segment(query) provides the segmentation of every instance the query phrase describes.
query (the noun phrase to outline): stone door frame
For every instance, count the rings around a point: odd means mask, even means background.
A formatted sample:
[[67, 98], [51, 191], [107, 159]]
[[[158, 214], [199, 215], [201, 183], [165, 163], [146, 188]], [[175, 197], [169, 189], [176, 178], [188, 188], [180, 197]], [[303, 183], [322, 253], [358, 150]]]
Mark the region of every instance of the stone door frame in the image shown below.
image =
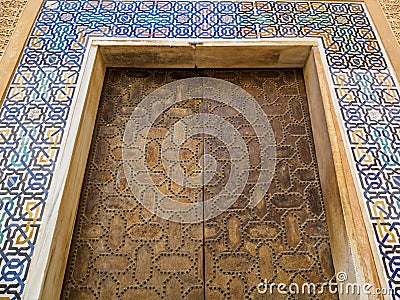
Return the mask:
[[70, 116], [68, 134], [56, 170], [55, 180], [51, 191], [55, 200], [48, 204], [39, 236], [37, 252], [33, 259], [27, 288], [24, 295], [28, 298], [53, 299], [57, 298], [61, 290], [79, 201], [82, 184], [105, 73], [107, 67], [167, 68], [301, 68], [303, 69], [315, 145], [329, 231], [333, 262], [336, 272], [346, 272], [350, 283], [370, 283], [377, 287], [385, 286], [384, 278], [378, 278], [379, 274], [383, 274], [380, 264], [374, 262], [380, 258], [372, 246], [373, 234], [365, 224], [363, 216], [365, 212], [359, 201], [362, 197], [357, 188], [347, 159], [348, 149], [342, 140], [341, 127], [337, 119], [329, 82], [325, 72], [327, 67], [322, 58], [322, 46], [318, 40], [312, 39], [253, 41], [235, 41], [176, 39], [143, 40], [95, 39], [91, 37], [79, 81], [79, 92]]

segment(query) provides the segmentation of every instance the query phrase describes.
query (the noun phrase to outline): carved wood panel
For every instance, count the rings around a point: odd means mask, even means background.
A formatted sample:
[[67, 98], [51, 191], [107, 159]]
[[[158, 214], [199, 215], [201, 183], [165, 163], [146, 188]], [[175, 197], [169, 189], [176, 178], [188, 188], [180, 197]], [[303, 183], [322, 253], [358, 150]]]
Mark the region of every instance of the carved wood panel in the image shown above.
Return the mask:
[[[275, 288], [273, 297], [257, 292], [257, 285], [265, 281], [276, 283], [323, 283], [328, 282], [334, 276], [324, 209], [307, 104], [301, 70], [181, 70], [109, 69], [106, 75], [84, 182], [71, 250], [61, 299], [264, 299], [269, 296], [275, 299], [337, 299], [326, 291], [321, 295], [280, 295]], [[240, 86], [253, 96], [268, 117], [274, 131], [277, 148], [277, 158], [274, 179], [264, 199], [253, 209], [248, 208], [249, 196], [260, 172], [260, 147], [254, 130], [240, 113], [227, 105], [208, 99], [192, 99], [174, 105], [157, 118], [146, 139], [146, 164], [155, 185], [163, 193], [185, 203], [207, 201], [223, 189], [231, 170], [231, 163], [227, 147], [220, 139], [206, 134], [198, 134], [187, 139], [182, 146], [179, 155], [181, 169], [188, 175], [201, 174], [201, 160], [204, 154], [211, 154], [215, 159], [214, 175], [204, 186], [196, 188], [180, 185], [169, 178], [161, 158], [162, 143], [170, 127], [183, 118], [196, 113], [210, 113], [221, 117], [233, 124], [243, 137], [249, 153], [250, 171], [244, 190], [234, 205], [220, 215], [203, 223], [183, 224], [162, 219], [148, 212], [133, 196], [123, 170], [122, 151], [124, 128], [135, 107], [144, 97], [164, 84], [180, 79], [199, 76], [220, 78]]]

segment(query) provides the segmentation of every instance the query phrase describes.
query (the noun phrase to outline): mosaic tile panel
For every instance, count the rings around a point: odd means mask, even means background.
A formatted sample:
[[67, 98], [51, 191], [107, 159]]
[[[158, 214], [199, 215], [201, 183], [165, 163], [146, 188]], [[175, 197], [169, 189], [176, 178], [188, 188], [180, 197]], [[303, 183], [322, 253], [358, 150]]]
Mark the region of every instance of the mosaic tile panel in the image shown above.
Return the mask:
[[18, 1], [10, 0], [0, 0], [0, 61], [4, 53], [6, 47], [14, 31], [16, 25], [27, 2], [27, 0], [16, 0]]
[[[22, 12], [22, 11], [26, 4], [27, 0], [12, 1], [10, 0], [0, 0], [0, 60], [13, 32]], [[397, 39], [400, 42], [400, 4], [398, 0], [380, 0], [379, 2]]]
[[363, 5], [359, 3], [323, 2], [290, 2], [262, 1], [258, 2], [162, 1], [57, 1], [46, 1], [31, 33], [0, 112], [0, 210], [0, 245], [1, 249], [0, 274], [0, 293], [14, 299], [20, 299], [23, 292], [45, 206], [51, 199], [48, 192], [53, 180], [54, 171], [65, 136], [70, 109], [75, 100], [78, 77], [89, 37], [140, 38], [176, 38], [233, 39], [314, 38], [322, 41], [338, 114], [346, 131], [346, 141], [351, 150], [353, 167], [357, 174], [364, 201], [375, 236], [376, 247], [381, 257], [388, 283], [400, 297], [399, 253], [400, 165], [399, 161], [400, 109], [398, 86], [376, 33]]

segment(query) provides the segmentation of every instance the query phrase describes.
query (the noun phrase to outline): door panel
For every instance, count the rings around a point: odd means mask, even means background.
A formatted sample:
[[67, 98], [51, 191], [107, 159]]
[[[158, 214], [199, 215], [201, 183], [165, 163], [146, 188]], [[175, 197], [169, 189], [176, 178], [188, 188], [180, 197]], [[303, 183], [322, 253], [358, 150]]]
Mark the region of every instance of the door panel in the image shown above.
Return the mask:
[[[249, 179], [242, 194], [233, 206], [219, 216], [210, 221], [206, 221], [205, 227], [219, 225], [219, 234], [217, 238], [205, 237], [205, 247], [206, 257], [210, 257], [206, 266], [206, 294], [217, 291], [221, 298], [246, 299], [265, 299], [265, 295], [261, 294], [257, 291], [257, 285], [265, 280], [269, 282], [290, 284], [294, 282], [300, 285], [307, 282], [316, 283], [328, 282], [334, 275], [332, 262], [330, 256], [329, 240], [322, 199], [307, 103], [301, 72], [291, 70], [257, 71], [242, 71], [235, 72], [230, 81], [247, 90], [261, 106], [268, 117], [275, 133], [277, 146], [277, 158], [275, 175], [268, 192], [255, 209], [250, 209], [246, 206], [260, 171], [260, 149], [255, 132], [242, 116], [231, 108], [212, 101], [207, 101], [207, 111], [225, 118], [239, 129], [249, 149], [250, 169]], [[221, 147], [216, 138], [205, 138], [205, 148], [216, 157], [220, 156], [227, 160], [226, 167], [230, 159], [220, 152]], [[212, 186], [205, 185], [205, 198], [219, 191], [225, 184], [224, 176], [220, 176]], [[327, 288], [319, 297], [325, 299], [337, 299], [337, 295], [330, 295]], [[286, 298], [275, 290], [274, 299]], [[219, 174], [227, 175], [222, 166]], [[311, 295], [303, 295], [305, 299], [311, 299]]]
[[[257, 285], [265, 280], [276, 283], [306, 282], [321, 283], [329, 281], [334, 274], [327, 230], [302, 74], [300, 70], [165, 70], [109, 69], [106, 75], [87, 167], [62, 295], [62, 299], [263, 299], [267, 296], [257, 292]], [[207, 201], [220, 192], [226, 184], [231, 171], [231, 163], [228, 148], [221, 140], [208, 134], [198, 134], [186, 139], [179, 152], [180, 168], [188, 175], [202, 174], [204, 154], [210, 154], [216, 159], [215, 170], [209, 170], [209, 165], [205, 164], [205, 172], [214, 172], [211, 180], [201, 187], [181, 186], [168, 176], [161, 158], [162, 143], [172, 125], [183, 118], [198, 113], [210, 113], [225, 119], [239, 131], [247, 146], [250, 165], [249, 176], [244, 189], [236, 202], [224, 213], [203, 223], [185, 224], [164, 220], [150, 213], [133, 196], [124, 173], [122, 158], [123, 137], [125, 126], [137, 104], [148, 94], [167, 83], [180, 79], [199, 76], [220, 78], [240, 86], [253, 96], [267, 115], [274, 132], [277, 145], [277, 163], [273, 181], [263, 200], [253, 209], [246, 207], [260, 171], [260, 159], [261, 151], [256, 134], [244, 116], [234, 109], [214, 100], [200, 99], [187, 100], [171, 107], [158, 118], [150, 131], [146, 141], [146, 164], [156, 188], [173, 199], [185, 203]], [[310, 299], [310, 295], [296, 295], [296, 299]], [[323, 299], [338, 298], [325, 292]], [[277, 294], [275, 289], [274, 299], [289, 297]]]

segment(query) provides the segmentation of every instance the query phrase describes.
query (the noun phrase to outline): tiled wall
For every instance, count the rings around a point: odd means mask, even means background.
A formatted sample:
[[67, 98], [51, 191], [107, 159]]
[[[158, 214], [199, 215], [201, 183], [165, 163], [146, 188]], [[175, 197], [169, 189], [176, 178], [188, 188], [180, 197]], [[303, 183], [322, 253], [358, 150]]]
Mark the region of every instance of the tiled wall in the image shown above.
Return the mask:
[[352, 167], [358, 176], [358, 183], [375, 237], [374, 246], [381, 257], [389, 286], [400, 290], [399, 261], [398, 247], [400, 236], [399, 228], [400, 198], [400, 98], [397, 84], [382, 48], [382, 44], [363, 5], [355, 2], [272, 2], [148, 1], [144, 2], [56, 0], [46, 1], [32, 32], [0, 112], [0, 254], [0, 293], [19, 300], [25, 287], [27, 273], [35, 250], [38, 234], [46, 204], [53, 200], [49, 192], [53, 182], [56, 163], [59, 159], [68, 126], [67, 121], [75, 101], [78, 77], [89, 37], [137, 38], [146, 39], [156, 38], [253, 39], [266, 40], [276, 38], [314, 38], [320, 40], [323, 46], [338, 117], [345, 130], [345, 140], [352, 155]]
[[[16, 25], [27, 2], [27, 0], [0, 0], [0, 60], [9, 41]], [[381, 6], [398, 41], [400, 41], [400, 2], [397, 0], [378, 0]]]

